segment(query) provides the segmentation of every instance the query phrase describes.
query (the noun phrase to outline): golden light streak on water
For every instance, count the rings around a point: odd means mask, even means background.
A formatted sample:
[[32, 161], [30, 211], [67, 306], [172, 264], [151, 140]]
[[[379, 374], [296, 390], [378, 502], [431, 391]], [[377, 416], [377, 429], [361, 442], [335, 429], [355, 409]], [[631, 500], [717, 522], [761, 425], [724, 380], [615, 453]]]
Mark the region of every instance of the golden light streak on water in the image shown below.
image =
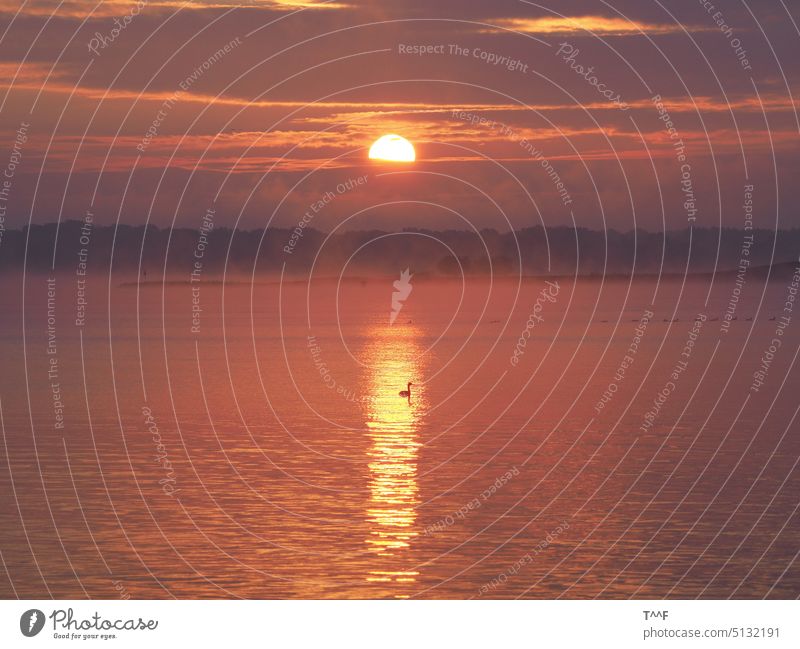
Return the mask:
[[[384, 558], [393, 569], [372, 569], [366, 580], [372, 582], [414, 583], [419, 571], [397, 567], [407, 565], [413, 540], [419, 535], [416, 509], [419, 503], [419, 489], [417, 481], [417, 465], [420, 446], [419, 427], [421, 414], [424, 410], [424, 395], [418, 390], [424, 376], [420, 357], [422, 350], [418, 343], [418, 331], [412, 326], [383, 326], [370, 329], [364, 361], [368, 366], [368, 399], [366, 405], [366, 429], [371, 442], [368, 452], [370, 503], [365, 514], [372, 527], [366, 541], [371, 551]], [[411, 400], [398, 396], [409, 381], [413, 383]]]

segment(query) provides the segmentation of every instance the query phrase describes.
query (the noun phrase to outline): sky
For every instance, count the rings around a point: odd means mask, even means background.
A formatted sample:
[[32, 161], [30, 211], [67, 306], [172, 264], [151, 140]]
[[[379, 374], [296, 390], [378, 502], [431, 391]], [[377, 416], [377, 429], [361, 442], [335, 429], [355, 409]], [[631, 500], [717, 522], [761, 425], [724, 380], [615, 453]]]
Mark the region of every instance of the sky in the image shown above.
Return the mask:
[[[652, 230], [711, 227], [800, 227], [799, 139], [800, 5], [786, 0], [563, 0], [546, 3], [510, 0], [277, 1], [180, 0], [81, 2], [0, 0], [0, 111], [3, 134], [0, 161], [7, 184], [0, 203], [3, 228], [92, 216], [95, 222], [200, 227], [207, 210], [214, 209], [217, 227], [294, 227], [301, 221], [320, 229], [515, 229], [539, 225]], [[371, 142], [387, 133], [398, 133], [415, 144], [415, 163], [377, 163], [366, 158]], [[752, 185], [752, 213], [743, 208], [747, 188]]]

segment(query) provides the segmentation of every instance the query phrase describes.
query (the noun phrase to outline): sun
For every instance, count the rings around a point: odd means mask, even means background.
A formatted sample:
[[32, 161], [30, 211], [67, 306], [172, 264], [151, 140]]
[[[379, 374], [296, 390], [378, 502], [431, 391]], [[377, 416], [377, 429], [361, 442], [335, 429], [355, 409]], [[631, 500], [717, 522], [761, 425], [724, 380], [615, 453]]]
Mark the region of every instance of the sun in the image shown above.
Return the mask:
[[381, 137], [373, 143], [369, 151], [369, 159], [401, 162], [411, 162], [415, 161], [415, 151], [413, 146], [407, 139], [395, 134], [388, 134]]

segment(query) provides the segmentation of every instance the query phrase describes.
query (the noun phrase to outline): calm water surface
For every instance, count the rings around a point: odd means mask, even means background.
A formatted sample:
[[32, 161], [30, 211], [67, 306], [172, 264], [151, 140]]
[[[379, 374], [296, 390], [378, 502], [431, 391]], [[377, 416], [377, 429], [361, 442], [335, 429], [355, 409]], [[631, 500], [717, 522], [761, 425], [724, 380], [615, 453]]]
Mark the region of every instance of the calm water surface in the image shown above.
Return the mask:
[[[775, 333], [786, 284], [751, 285], [727, 334], [719, 324], [732, 287], [727, 280], [682, 282], [561, 280], [556, 294], [536, 307], [545, 280], [417, 281], [395, 324], [390, 327], [391, 279], [204, 285], [194, 295], [189, 284], [135, 286], [118, 277], [89, 285], [86, 325], [75, 326], [75, 277], [58, 276], [48, 321], [47, 277], [27, 276], [24, 309], [20, 277], [0, 280], [8, 308], [0, 314], [2, 454], [0, 461], [0, 595], [7, 597], [205, 597], [314, 598], [797, 597], [800, 593], [798, 493], [797, 356], [800, 316], [788, 327], [759, 392], [750, 386]], [[534, 308], [540, 317], [526, 335], [515, 365], [510, 360]], [[653, 313], [631, 358], [641, 317]], [[670, 378], [681, 359], [687, 362], [676, 380]], [[413, 381], [410, 400], [397, 395]], [[611, 384], [614, 395], [596, 407]], [[690, 336], [698, 315], [707, 319]]]

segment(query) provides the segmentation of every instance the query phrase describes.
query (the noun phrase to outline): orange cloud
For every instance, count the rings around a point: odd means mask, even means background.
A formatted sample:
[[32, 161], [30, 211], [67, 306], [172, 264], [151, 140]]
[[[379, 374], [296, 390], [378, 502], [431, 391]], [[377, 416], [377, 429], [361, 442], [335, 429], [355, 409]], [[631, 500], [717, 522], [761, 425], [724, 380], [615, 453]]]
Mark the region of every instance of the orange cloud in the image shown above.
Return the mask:
[[655, 35], [677, 33], [684, 31], [707, 31], [711, 28], [671, 24], [661, 24], [640, 22], [619, 17], [593, 16], [575, 16], [527, 18], [514, 18], [502, 19], [494, 21], [497, 26], [522, 32], [534, 34], [567, 34], [585, 31], [597, 34], [619, 36], [645, 34]]
[[[750, 96], [730, 98], [727, 102], [718, 97], [702, 96], [687, 97], [683, 96], [663, 99], [664, 105], [674, 112], [727, 112], [731, 110], [738, 112], [781, 112], [797, 110], [800, 106], [800, 100], [794, 100], [790, 97], [779, 95], [767, 95], [760, 97]], [[645, 100], [636, 100], [629, 103], [632, 108], [640, 108], [646, 110], [652, 107], [652, 102], [649, 98]]]
[[[41, 0], [21, 6], [19, 0], [0, 0], [0, 13], [33, 16], [54, 16], [83, 19], [89, 16], [96, 18], [120, 17], [129, 13], [139, 3], [131, 0], [106, 0], [101, 3], [93, 3], [82, 0], [67, 0], [61, 3], [54, 0]], [[140, 13], [165, 11], [246, 8], [260, 8], [274, 10], [322, 9], [336, 9], [345, 8], [350, 5], [334, 0], [327, 2], [320, 0], [150, 0], [142, 3]]]

